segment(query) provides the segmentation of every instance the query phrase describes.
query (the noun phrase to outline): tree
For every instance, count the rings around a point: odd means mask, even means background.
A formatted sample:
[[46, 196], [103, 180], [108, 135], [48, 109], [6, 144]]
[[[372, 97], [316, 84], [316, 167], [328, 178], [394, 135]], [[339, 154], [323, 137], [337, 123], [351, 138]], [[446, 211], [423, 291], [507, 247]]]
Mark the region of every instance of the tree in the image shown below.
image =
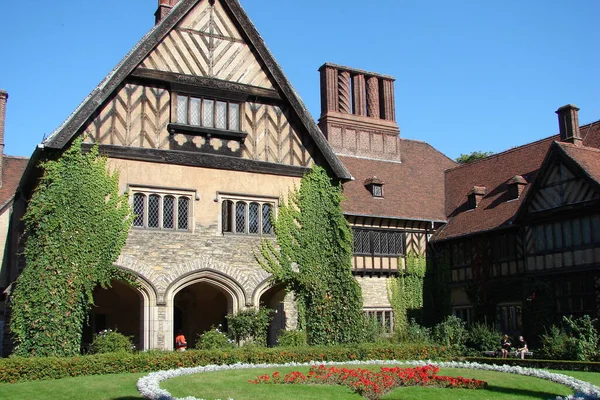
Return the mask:
[[11, 313], [10, 327], [16, 344], [15, 354], [25, 356], [71, 356], [79, 353], [83, 326], [93, 302], [92, 292], [97, 285], [108, 287], [112, 278], [131, 281], [130, 276], [113, 265], [125, 242], [133, 218], [126, 195], [118, 195], [118, 174], [107, 172], [106, 158], [99, 156], [97, 147], [92, 148], [88, 154], [82, 154], [82, 139], [78, 139], [58, 160], [42, 162], [43, 176], [33, 194], [24, 217], [26, 243], [24, 251], [26, 266], [16, 283], [16, 287], [11, 300]]
[[278, 248], [269, 240], [262, 241], [260, 253], [256, 258], [266, 271], [271, 273], [276, 281], [285, 283], [287, 288], [294, 291], [299, 306], [301, 326], [306, 329], [309, 344], [317, 345], [360, 342], [364, 331], [364, 321], [360, 286], [352, 274], [352, 232], [341, 210], [341, 185], [332, 185], [331, 180], [322, 167], [314, 166], [310, 173], [302, 178], [300, 189], [291, 191], [288, 200], [280, 207], [277, 219], [274, 225]]
[[474, 151], [470, 154], [461, 154], [460, 156], [455, 159], [457, 163], [462, 164], [471, 163], [471, 162], [485, 158], [494, 154], [493, 152], [486, 152]]

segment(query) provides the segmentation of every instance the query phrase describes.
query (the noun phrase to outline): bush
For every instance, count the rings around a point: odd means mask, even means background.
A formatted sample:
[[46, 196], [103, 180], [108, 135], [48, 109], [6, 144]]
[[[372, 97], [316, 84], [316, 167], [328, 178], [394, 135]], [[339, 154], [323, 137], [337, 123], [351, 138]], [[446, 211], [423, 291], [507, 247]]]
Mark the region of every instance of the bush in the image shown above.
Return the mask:
[[133, 345], [131, 337], [126, 336], [121, 333], [108, 329], [102, 331], [95, 335], [90, 347], [90, 353], [94, 354], [98, 354], [118, 352], [130, 352], [136, 349], [134, 345]]
[[549, 359], [560, 360], [569, 359], [569, 339], [566, 333], [560, 328], [556, 326], [552, 326], [548, 332], [548, 330], [540, 336], [541, 342], [540, 354], [542, 358]]
[[279, 346], [286, 347], [301, 347], [307, 345], [307, 336], [304, 331], [294, 330], [284, 330], [279, 333], [278, 342]]
[[208, 331], [202, 334], [199, 334], [194, 347], [197, 349], [205, 350], [226, 349], [235, 347], [234, 342], [224, 333], [220, 331], [221, 324], [217, 327], [213, 327]]
[[380, 346], [363, 344], [350, 347], [337, 346], [307, 347], [288, 348], [284, 347], [271, 348], [246, 347], [223, 350], [189, 350], [185, 352], [155, 351], [132, 353], [116, 353], [69, 357], [13, 357], [0, 359], [0, 382], [16, 382], [26, 380], [55, 379], [78, 376], [100, 374], [146, 372], [184, 367], [190, 367], [214, 364], [253, 363], [276, 363], [322, 361], [381, 360], [439, 359], [448, 357], [448, 349], [442, 346], [407, 343], [409, 344]]
[[588, 315], [583, 316], [574, 320], [573, 317], [563, 317], [563, 322], [568, 339], [568, 349], [570, 358], [582, 361], [594, 359], [599, 355], [598, 347], [600, 343], [600, 336], [595, 326], [598, 320], [592, 318]]
[[372, 316], [373, 317], [364, 317], [364, 324], [363, 343], [377, 343], [382, 344], [389, 341], [385, 336], [385, 332], [383, 327], [376, 317]]
[[248, 309], [241, 311], [236, 314], [230, 314], [226, 316], [230, 332], [235, 341], [239, 344], [242, 342], [253, 342], [261, 347], [266, 345], [268, 325], [271, 319], [271, 310], [267, 308], [261, 308], [259, 309]]
[[497, 350], [499, 347], [502, 334], [497, 330], [483, 323], [476, 323], [471, 326], [470, 332], [468, 332], [466, 344], [468, 348], [480, 353], [484, 351], [488, 351]]
[[435, 326], [433, 330], [433, 335], [435, 342], [444, 346], [450, 347], [456, 350], [460, 350], [463, 349], [466, 342], [468, 333], [465, 322], [455, 316], [451, 315], [446, 317], [446, 319]]
[[428, 344], [432, 344], [432, 338], [431, 329], [423, 326], [419, 325], [413, 317], [403, 331], [397, 331], [394, 336], [394, 342], [403, 342], [407, 341], [413, 343]]

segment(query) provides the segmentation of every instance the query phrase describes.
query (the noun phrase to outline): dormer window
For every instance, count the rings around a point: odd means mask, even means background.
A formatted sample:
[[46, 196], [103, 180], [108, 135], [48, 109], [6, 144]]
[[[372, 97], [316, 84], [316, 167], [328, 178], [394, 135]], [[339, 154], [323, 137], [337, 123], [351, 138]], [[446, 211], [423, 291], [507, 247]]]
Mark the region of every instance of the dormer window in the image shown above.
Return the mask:
[[467, 209], [470, 210], [477, 208], [477, 207], [479, 203], [486, 193], [486, 187], [484, 186], [474, 186], [468, 194], [467, 205]]
[[372, 195], [374, 197], [383, 198], [383, 184], [385, 183], [375, 176], [365, 180], [364, 184], [367, 189]]
[[508, 199], [511, 200], [518, 199], [522, 193], [527, 183], [527, 181], [520, 175], [516, 175], [506, 182], [508, 188]]

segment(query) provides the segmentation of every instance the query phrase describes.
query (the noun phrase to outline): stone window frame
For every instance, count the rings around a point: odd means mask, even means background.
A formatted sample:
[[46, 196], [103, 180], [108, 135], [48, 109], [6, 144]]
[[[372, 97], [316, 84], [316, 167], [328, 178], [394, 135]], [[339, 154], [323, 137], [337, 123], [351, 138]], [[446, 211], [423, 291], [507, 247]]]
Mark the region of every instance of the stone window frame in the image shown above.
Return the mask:
[[[216, 194], [220, 212], [219, 217], [219, 231], [224, 235], [233, 235], [263, 237], [275, 237], [273, 223], [269, 223], [270, 232], [265, 232], [264, 210], [263, 208], [266, 204], [271, 206], [271, 217], [276, 219], [280, 200], [279, 197], [271, 196], [250, 195], [231, 193], [224, 193], [220, 192]], [[251, 232], [250, 225], [250, 204], [258, 204], [258, 228], [257, 232]], [[245, 205], [244, 216], [244, 226], [242, 230], [238, 229], [236, 217], [238, 204]], [[225, 209], [227, 202], [231, 202], [233, 211]], [[225, 219], [229, 219], [228, 223]]]
[[[198, 199], [197, 191], [192, 189], [170, 188], [148, 186], [136, 185], [128, 185], [129, 202], [132, 208], [135, 212], [135, 195], [144, 195], [144, 212], [142, 218], [141, 224], [136, 225], [137, 216], [133, 219], [132, 228], [138, 230], [152, 230], [166, 232], [193, 232], [194, 226], [193, 222], [194, 208], [194, 200]], [[151, 196], [158, 196], [159, 200], [158, 207], [158, 217], [157, 226], [149, 226], [149, 202]], [[173, 205], [172, 227], [165, 226], [165, 198], [174, 198]], [[187, 217], [184, 225], [180, 220], [180, 201], [186, 198], [188, 202]]]
[[393, 334], [394, 330], [394, 311], [392, 307], [363, 307], [363, 313], [366, 318], [370, 318], [375, 317], [382, 327], [382, 331], [386, 334]]

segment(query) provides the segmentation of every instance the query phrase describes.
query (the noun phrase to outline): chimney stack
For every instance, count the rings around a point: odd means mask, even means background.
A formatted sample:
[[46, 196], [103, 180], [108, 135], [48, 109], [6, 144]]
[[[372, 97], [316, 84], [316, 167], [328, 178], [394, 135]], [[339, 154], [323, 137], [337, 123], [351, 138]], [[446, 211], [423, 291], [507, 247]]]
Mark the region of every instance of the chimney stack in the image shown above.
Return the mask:
[[155, 13], [155, 24], [157, 24], [168, 15], [172, 8], [177, 4], [179, 0], [158, 0], [158, 8]]
[[560, 141], [571, 143], [577, 146], [582, 146], [582, 139], [580, 134], [578, 116], [579, 108], [572, 104], [568, 104], [561, 107], [555, 112], [558, 116], [560, 135]]
[[4, 142], [5, 125], [6, 105], [8, 98], [8, 93], [0, 88], [0, 188], [2, 185], [2, 176], [4, 160], [4, 152], [5, 140]]
[[319, 126], [335, 152], [341, 155], [349, 155], [394, 161], [400, 162], [399, 127], [395, 120], [394, 87], [394, 78], [390, 76], [347, 67], [334, 64], [326, 63], [319, 68], [321, 85], [321, 115], [319, 121]]

